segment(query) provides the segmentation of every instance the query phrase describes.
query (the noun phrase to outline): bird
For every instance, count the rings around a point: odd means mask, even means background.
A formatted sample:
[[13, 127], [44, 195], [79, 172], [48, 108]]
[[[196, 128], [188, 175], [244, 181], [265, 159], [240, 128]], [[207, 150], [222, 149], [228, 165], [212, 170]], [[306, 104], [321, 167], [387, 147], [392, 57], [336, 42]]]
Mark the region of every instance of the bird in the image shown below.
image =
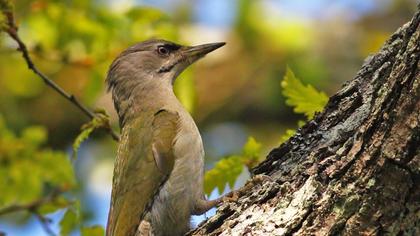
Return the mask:
[[153, 39], [134, 44], [115, 58], [109, 68], [106, 80], [108, 92], [112, 92], [114, 106], [118, 114], [121, 131], [114, 168], [110, 208], [106, 230], [106, 236], [130, 236], [134, 235], [175, 236], [184, 234], [191, 229], [190, 222], [192, 215], [199, 215], [203, 214], [223, 201], [222, 197], [212, 200], [207, 200], [203, 191], [204, 159], [204, 151], [202, 139], [199, 131], [193, 119], [174, 94], [173, 85], [179, 74], [192, 64], [209, 53], [225, 45], [224, 42], [211, 43], [194, 46], [186, 46], [161, 39]]

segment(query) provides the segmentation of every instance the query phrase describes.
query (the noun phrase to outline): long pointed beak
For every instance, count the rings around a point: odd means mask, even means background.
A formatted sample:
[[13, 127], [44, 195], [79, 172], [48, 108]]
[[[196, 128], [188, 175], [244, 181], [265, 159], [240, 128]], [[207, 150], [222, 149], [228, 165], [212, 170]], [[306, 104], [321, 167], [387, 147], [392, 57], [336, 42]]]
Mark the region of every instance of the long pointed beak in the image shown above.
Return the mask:
[[223, 42], [216, 42], [218, 43], [213, 43], [198, 45], [196, 46], [186, 47], [183, 53], [187, 58], [192, 59], [192, 61], [194, 61], [217, 49], [225, 45], [227, 43]]
[[159, 68], [158, 72], [160, 73], [169, 71], [177, 65], [176, 76], [180, 73], [187, 67], [207, 54], [225, 45], [225, 42], [220, 42], [216, 43], [212, 43], [193, 46], [183, 46], [179, 51], [174, 59], [169, 61], [168, 63]]

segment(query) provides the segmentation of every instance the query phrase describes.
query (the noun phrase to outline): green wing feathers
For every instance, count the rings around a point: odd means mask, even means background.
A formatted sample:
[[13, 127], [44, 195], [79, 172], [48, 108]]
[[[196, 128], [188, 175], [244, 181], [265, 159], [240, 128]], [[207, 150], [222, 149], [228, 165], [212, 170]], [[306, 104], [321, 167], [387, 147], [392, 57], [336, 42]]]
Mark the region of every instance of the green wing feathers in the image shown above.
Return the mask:
[[172, 171], [174, 163], [173, 146], [178, 130], [179, 117], [177, 113], [166, 110], [160, 110], [148, 117], [140, 117], [127, 123], [122, 130], [122, 137], [119, 146], [114, 171], [113, 187], [111, 199], [111, 209], [108, 217], [107, 236], [134, 235], [140, 222], [142, 216], [147, 207], [153, 200], [154, 196]]
[[159, 170], [165, 175], [169, 175], [174, 166], [173, 146], [177, 132], [177, 127], [179, 118], [177, 113], [172, 113], [165, 110], [161, 110], [155, 114], [153, 124], [152, 123], [153, 131], [153, 147], [152, 145], [154, 159]]

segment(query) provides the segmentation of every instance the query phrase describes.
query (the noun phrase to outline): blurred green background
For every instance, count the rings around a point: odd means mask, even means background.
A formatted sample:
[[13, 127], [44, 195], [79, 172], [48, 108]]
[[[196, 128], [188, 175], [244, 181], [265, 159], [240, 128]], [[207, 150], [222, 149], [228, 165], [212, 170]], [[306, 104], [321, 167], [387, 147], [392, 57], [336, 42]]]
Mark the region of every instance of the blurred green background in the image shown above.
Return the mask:
[[[297, 128], [296, 121], [305, 117], [293, 113], [292, 108], [286, 106], [280, 85], [287, 64], [303, 82], [331, 95], [346, 81], [355, 76], [363, 61], [370, 54], [376, 52], [393, 31], [410, 19], [416, 9], [416, 0], [315, 0], [307, 1], [285, 0], [231, 0], [164, 0], [150, 1], [132, 0], [60, 1], [50, 0], [30, 1], [18, 0], [13, 2], [20, 35], [28, 47], [36, 65], [60, 86], [80, 99], [91, 108], [103, 108], [110, 114], [113, 126], [118, 130], [117, 119], [110, 96], [106, 93], [104, 81], [108, 67], [117, 54], [134, 43], [151, 38], [162, 38], [190, 45], [224, 40], [228, 44], [185, 71], [176, 82], [176, 94], [192, 114], [203, 136], [206, 154], [206, 169], [212, 168], [215, 162], [222, 157], [240, 152], [248, 137], [252, 136], [262, 144], [264, 155], [279, 144], [281, 136], [287, 128]], [[51, 171], [60, 176], [60, 169], [70, 168], [69, 163], [50, 165], [36, 174], [29, 164], [26, 169], [19, 166], [11, 173], [9, 164], [11, 157], [31, 159], [34, 155], [26, 151], [30, 145], [41, 156], [71, 154], [71, 145], [80, 130], [81, 125], [89, 121], [80, 111], [49, 88], [27, 68], [15, 44], [6, 34], [2, 33], [0, 37], [0, 150], [0, 177], [4, 186], [10, 173], [41, 179], [43, 171]], [[92, 137], [82, 144], [74, 168], [78, 184], [64, 178], [73, 189], [67, 198], [80, 198], [83, 225], [105, 225], [107, 216], [116, 143], [104, 131], [95, 131]], [[0, 231], [13, 235], [46, 235], [45, 231], [32, 215], [24, 213], [0, 215]], [[0, 187], [0, 199], [0, 209], [10, 204], [28, 201], [44, 195], [48, 188], [44, 186], [33, 187], [31, 183], [23, 182], [6, 188]], [[59, 222], [65, 211], [51, 211], [52, 229], [59, 233]], [[235, 184], [240, 186], [248, 175], [244, 172]], [[21, 193], [37, 192], [24, 197]], [[214, 190], [211, 199], [219, 194]], [[196, 217], [195, 224], [204, 218]], [[50, 175], [51, 183], [57, 177]]]

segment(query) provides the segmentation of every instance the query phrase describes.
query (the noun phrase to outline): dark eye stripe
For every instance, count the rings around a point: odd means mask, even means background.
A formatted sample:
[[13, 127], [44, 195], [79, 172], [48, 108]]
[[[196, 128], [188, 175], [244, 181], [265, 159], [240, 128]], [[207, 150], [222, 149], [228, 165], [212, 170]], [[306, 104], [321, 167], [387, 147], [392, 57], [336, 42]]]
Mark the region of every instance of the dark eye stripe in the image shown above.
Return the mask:
[[162, 44], [164, 45], [160, 45], [159, 47], [163, 47], [169, 51], [170, 52], [178, 50], [181, 46], [180, 45], [172, 44]]

